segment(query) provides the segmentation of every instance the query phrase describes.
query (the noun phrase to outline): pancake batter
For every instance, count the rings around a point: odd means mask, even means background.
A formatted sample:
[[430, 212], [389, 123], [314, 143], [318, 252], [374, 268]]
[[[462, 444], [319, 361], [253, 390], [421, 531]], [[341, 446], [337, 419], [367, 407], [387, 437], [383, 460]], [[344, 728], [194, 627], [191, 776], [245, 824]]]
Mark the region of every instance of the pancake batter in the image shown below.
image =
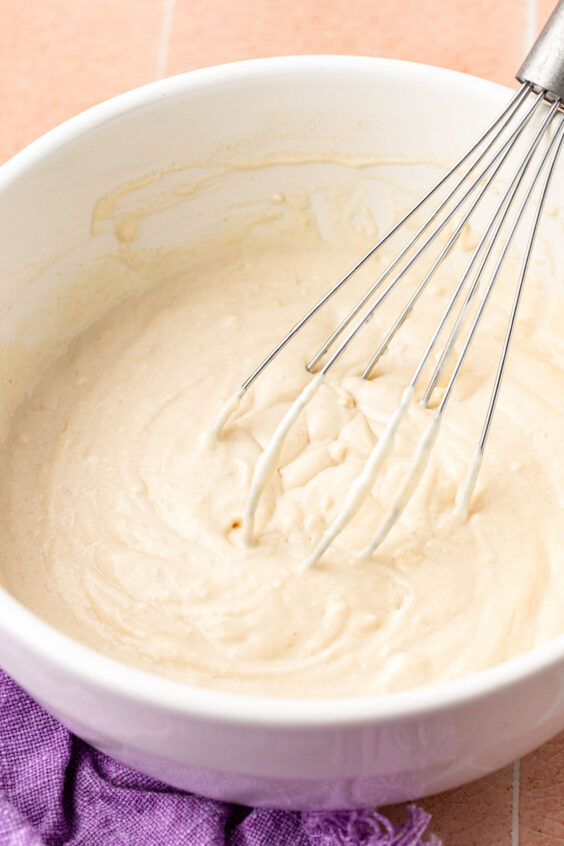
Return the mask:
[[[358, 238], [331, 245], [321, 238], [312, 214], [305, 225], [281, 234], [275, 225], [250, 228], [238, 239], [219, 237], [214, 247], [154, 258], [152, 289], [121, 304], [76, 337], [48, 368], [13, 416], [6, 438], [1, 490], [0, 545], [2, 580], [23, 603], [61, 630], [104, 653], [150, 671], [193, 684], [246, 693], [299, 697], [379, 694], [461, 676], [527, 650], [564, 630], [564, 451], [561, 406], [564, 393], [564, 343], [557, 314], [563, 307], [541, 284], [529, 281], [473, 506], [466, 522], [455, 514], [454, 501], [474, 451], [506, 325], [510, 287], [492, 302], [453, 396], [431, 462], [405, 514], [370, 560], [358, 560], [357, 553], [371, 538], [405, 474], [415, 443], [434, 411], [412, 402], [389, 459], [361, 510], [312, 569], [302, 567], [337, 512], [398, 402], [468, 254], [445, 266], [367, 382], [358, 377], [398, 310], [399, 298], [377, 316], [326, 379], [289, 434], [276, 473], [264, 491], [256, 515], [256, 545], [249, 549], [242, 538], [242, 519], [254, 467], [277, 423], [310, 378], [303, 367], [381, 266], [376, 261], [300, 335], [248, 392], [217, 442], [204, 436], [224, 402], [279, 338], [360, 253]], [[399, 291], [402, 303], [421, 277], [414, 276]]]

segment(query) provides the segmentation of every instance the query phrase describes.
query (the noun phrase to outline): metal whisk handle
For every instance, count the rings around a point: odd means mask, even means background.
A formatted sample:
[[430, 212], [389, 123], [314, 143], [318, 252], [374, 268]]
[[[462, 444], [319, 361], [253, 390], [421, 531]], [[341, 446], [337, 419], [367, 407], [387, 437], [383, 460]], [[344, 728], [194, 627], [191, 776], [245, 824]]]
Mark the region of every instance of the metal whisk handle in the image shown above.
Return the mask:
[[535, 91], [546, 90], [549, 99], [564, 98], [564, 0], [560, 0], [532, 47], [517, 74], [517, 79], [521, 82], [527, 82], [531, 83]]

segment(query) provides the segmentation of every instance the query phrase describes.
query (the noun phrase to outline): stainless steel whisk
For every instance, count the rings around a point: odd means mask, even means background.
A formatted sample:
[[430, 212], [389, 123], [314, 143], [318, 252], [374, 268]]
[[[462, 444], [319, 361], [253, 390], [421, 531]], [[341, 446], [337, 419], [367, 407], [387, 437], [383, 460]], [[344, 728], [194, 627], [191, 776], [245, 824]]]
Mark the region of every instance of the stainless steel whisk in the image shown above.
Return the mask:
[[[348, 491], [340, 511], [305, 564], [313, 566], [362, 505], [393, 446], [394, 437], [414, 397], [415, 388], [451, 314], [454, 323], [423, 396], [422, 404], [427, 405], [474, 305], [475, 311], [443, 394], [432, 419], [416, 446], [410, 467], [391, 508], [361, 555], [370, 557], [400, 517], [421, 477], [436, 439], [442, 417], [500, 271], [533, 194], [538, 190], [538, 199], [525, 248], [490, 399], [477, 447], [457, 499], [457, 508], [466, 512], [475, 485], [494, 413], [518, 309], [545, 200], [564, 138], [564, 0], [560, 1], [517, 74], [521, 87], [489, 128], [437, 183], [298, 321], [225, 404], [212, 430], [217, 437], [249, 388], [288, 343], [383, 245], [451, 179], [455, 184], [333, 332], [306, 367], [314, 376], [283, 417], [255, 467], [243, 525], [244, 538], [248, 544], [254, 543], [254, 517], [260, 495], [276, 468], [288, 430], [323, 382], [325, 376], [399, 282], [452, 220], [456, 224], [453, 232], [392, 325], [362, 373], [366, 379], [408, 317], [434, 273], [455, 244], [462, 231], [525, 131], [534, 132], [473, 252], [463, 274], [455, 288], [399, 404], [356, 480]], [[479, 285], [495, 246], [501, 249], [486, 283]], [[533, 118], [540, 116], [540, 125], [534, 130]], [[469, 208], [461, 212], [466, 200], [471, 200]], [[507, 220], [506, 232], [500, 234]], [[326, 362], [315, 372], [324, 358]]]

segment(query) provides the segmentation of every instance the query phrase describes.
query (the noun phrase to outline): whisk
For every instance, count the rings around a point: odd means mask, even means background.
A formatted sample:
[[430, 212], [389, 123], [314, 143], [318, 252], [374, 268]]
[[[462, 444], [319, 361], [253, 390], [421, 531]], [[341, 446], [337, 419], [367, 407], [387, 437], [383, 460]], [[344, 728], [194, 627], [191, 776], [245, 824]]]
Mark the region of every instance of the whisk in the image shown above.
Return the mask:
[[[279, 342], [224, 405], [212, 430], [218, 437], [229, 418], [236, 411], [244, 394], [284, 347], [370, 259], [444, 186], [454, 180], [454, 185], [314, 355], [307, 367], [313, 376], [280, 421], [256, 465], [249, 492], [243, 524], [244, 541], [251, 546], [255, 541], [255, 513], [262, 492], [276, 469], [287, 433], [319, 388], [326, 375], [393, 290], [451, 221], [455, 229], [405, 304], [361, 374], [366, 379], [412, 311], [436, 270], [456, 243], [462, 231], [519, 141], [527, 140], [524, 154], [514, 169], [447, 304], [397, 408], [389, 420], [360, 473], [347, 492], [343, 504], [304, 566], [313, 566], [358, 511], [373, 486], [382, 465], [392, 451], [395, 435], [413, 400], [421, 376], [449, 321], [453, 323], [421, 401], [427, 406], [459, 336], [466, 330], [459, 352], [434, 415], [417, 444], [407, 473], [392, 505], [361, 555], [369, 558], [401, 516], [424, 471], [455, 384], [515, 235], [534, 194], [538, 193], [532, 224], [527, 238], [493, 386], [479, 440], [469, 464], [466, 478], [457, 496], [456, 507], [466, 514], [477, 479], [496, 405], [518, 309], [545, 200], [564, 138], [564, 0], [560, 0], [516, 76], [521, 85], [493, 123], [447, 173], [322, 296]], [[494, 269], [484, 274], [491, 255]]]

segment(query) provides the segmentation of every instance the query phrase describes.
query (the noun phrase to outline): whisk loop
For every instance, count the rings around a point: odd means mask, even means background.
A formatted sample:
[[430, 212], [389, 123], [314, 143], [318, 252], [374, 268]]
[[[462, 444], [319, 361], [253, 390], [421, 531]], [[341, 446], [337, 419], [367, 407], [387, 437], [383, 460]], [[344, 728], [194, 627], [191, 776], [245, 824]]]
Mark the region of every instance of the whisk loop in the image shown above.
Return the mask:
[[320, 373], [305, 387], [283, 417], [258, 461], [256, 465], [247, 502], [243, 525], [243, 536], [247, 545], [253, 545], [255, 541], [254, 534], [254, 522], [256, 510], [260, 496], [266, 485], [276, 470], [286, 436], [302, 411], [316, 393], [324, 378], [324, 373]]
[[[502, 265], [530, 198], [545, 165], [555, 148], [558, 154], [562, 144], [564, 121], [561, 121], [559, 129], [544, 156], [527, 191], [507, 238], [490, 280], [485, 290], [481, 301], [434, 418], [418, 444], [412, 464], [398, 497], [373, 538], [362, 553], [363, 557], [370, 556], [386, 537], [403, 512], [422, 475], [437, 437], [442, 416], [467, 353], [500, 271]], [[513, 309], [506, 335], [502, 357], [495, 381], [487, 417], [484, 426], [487, 435], [500, 385], [521, 292], [530, 257], [532, 246], [556, 159], [554, 159], [545, 179], [541, 198], [535, 217], [528, 248], [524, 259]], [[459, 511], [467, 511], [480, 468], [485, 441], [481, 439], [477, 452], [473, 456], [457, 505]]]
[[[361, 557], [370, 557], [400, 518], [424, 472], [440, 430], [442, 417], [511, 245], [535, 191], [541, 187], [525, 249], [494, 382], [481, 434], [456, 501], [457, 511], [466, 516], [482, 462], [486, 441], [490, 430], [521, 297], [547, 193], [564, 140], [564, 115], [559, 121], [526, 186], [525, 178], [561, 107], [564, 90], [551, 91], [527, 78], [527, 60], [520, 72], [522, 85], [496, 119], [474, 144], [403, 217], [370, 248], [349, 271], [312, 306], [242, 384], [239, 390], [226, 402], [212, 430], [217, 437], [238, 407], [245, 393], [278, 354], [372, 256], [464, 166], [463, 173], [406, 244], [351, 309], [306, 366], [311, 373], [328, 357], [284, 415], [255, 466], [243, 522], [243, 538], [248, 545], [255, 543], [255, 514], [262, 492], [277, 468], [286, 436], [307, 404], [312, 400], [330, 370], [382, 304], [450, 222], [455, 220], [455, 228], [388, 330], [361, 375], [367, 379], [397, 333], [401, 330], [434, 274], [460, 238], [461, 233], [513, 153], [548, 98], [551, 102], [491, 215], [448, 302], [409, 383], [403, 391], [401, 399], [356, 479], [346, 494], [341, 507], [303, 567], [313, 566], [358, 512], [375, 483], [384, 464], [393, 451], [395, 437], [412, 404], [420, 378], [451, 316], [454, 322], [423, 395], [422, 405], [427, 406], [457, 342], [474, 310], [474, 314], [440, 400], [414, 450], [412, 460], [395, 499], [367, 546], [360, 553]], [[486, 284], [481, 282], [522, 187], [522, 196]], [[455, 317], [454, 311], [464, 291], [465, 295]], [[534, 92], [534, 102], [525, 107]]]

